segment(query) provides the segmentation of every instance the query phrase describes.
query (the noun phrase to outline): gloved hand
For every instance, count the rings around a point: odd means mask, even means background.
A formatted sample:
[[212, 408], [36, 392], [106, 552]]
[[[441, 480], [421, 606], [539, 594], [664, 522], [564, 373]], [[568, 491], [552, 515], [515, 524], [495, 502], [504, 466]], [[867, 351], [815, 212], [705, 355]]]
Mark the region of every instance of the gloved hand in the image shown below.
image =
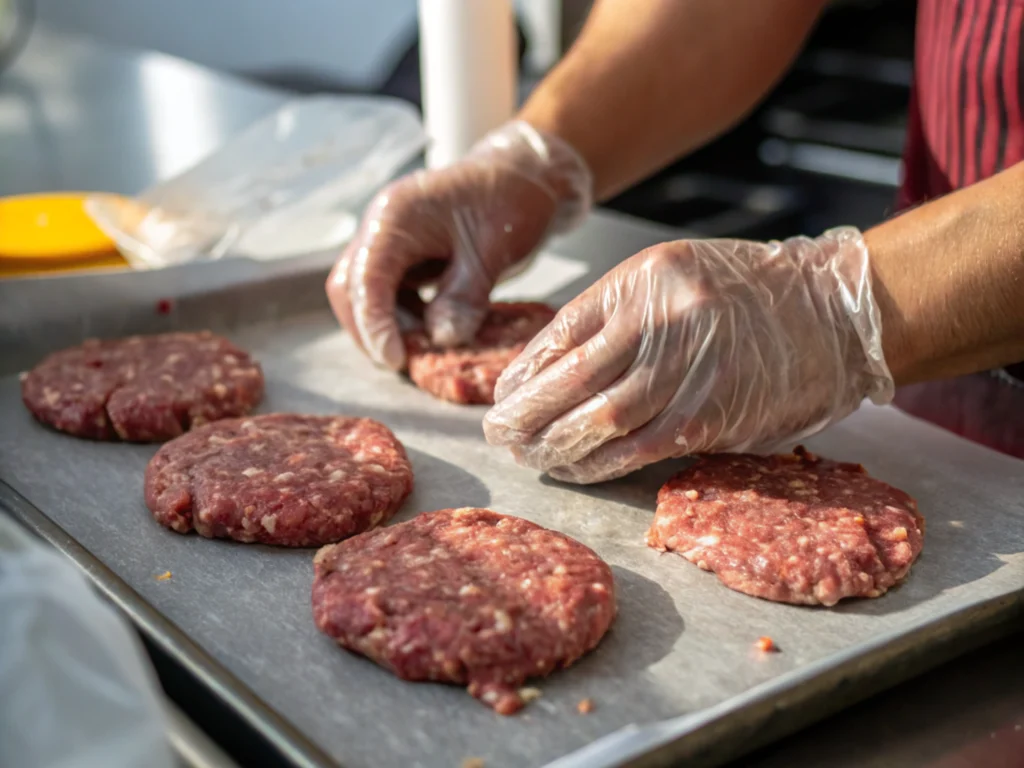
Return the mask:
[[568, 482], [589, 483], [615, 478], [662, 459], [703, 452], [766, 452], [817, 431], [854, 411], [866, 396], [881, 404], [893, 399], [893, 381], [882, 354], [880, 317], [872, 292], [868, 252], [859, 231], [844, 227], [814, 239], [800, 237], [770, 244], [733, 240], [671, 242], [655, 246], [622, 263], [560, 311], [555, 320], [531, 342], [498, 380], [495, 405], [485, 418], [484, 430], [489, 443], [510, 447], [520, 462]]
[[359, 234], [346, 249], [328, 279], [327, 292], [337, 318], [375, 362], [398, 370], [405, 365], [405, 353], [395, 315], [397, 295], [403, 287], [417, 287], [437, 259], [444, 262], [437, 295], [426, 309], [426, 328], [435, 344], [451, 346], [472, 340], [486, 313], [490, 291], [505, 271], [530, 256], [548, 235], [568, 230], [582, 220], [592, 205], [592, 176], [577, 152], [558, 138], [543, 135], [524, 122], [512, 122], [484, 138], [462, 161], [441, 170], [416, 172], [395, 182], [378, 195], [365, 214]]

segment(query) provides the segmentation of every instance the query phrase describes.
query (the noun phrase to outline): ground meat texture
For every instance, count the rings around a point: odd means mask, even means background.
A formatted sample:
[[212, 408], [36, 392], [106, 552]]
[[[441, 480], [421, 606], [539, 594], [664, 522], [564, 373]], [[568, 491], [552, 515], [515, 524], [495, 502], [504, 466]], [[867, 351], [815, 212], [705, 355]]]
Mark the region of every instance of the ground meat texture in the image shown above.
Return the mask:
[[677, 552], [703, 569], [713, 571], [730, 588], [765, 599], [789, 603], [833, 605], [845, 597], [877, 597], [904, 578], [923, 547], [924, 522], [911, 496], [869, 476], [861, 465], [824, 460], [798, 447], [793, 454], [763, 457], [750, 455], [718, 455], [705, 457], [672, 478], [660, 489], [655, 519], [647, 535], [648, 546]]
[[206, 332], [198, 333], [175, 333], [110, 340], [92, 340], [50, 355], [22, 379], [22, 401], [38, 420], [60, 431], [90, 439], [156, 443], [179, 436], [193, 427], [220, 419], [245, 415], [261, 400], [265, 382], [259, 365], [245, 352], [223, 338]]
[[147, 467], [145, 478], [145, 501], [157, 521], [183, 534], [193, 530], [204, 536], [284, 546], [317, 546], [338, 541], [388, 521], [413, 488], [413, 473], [402, 444], [383, 424], [364, 418], [275, 414], [221, 421], [193, 431], [161, 447]]
[[466, 508], [426, 513], [404, 523], [364, 534], [320, 551], [316, 557], [312, 604], [317, 627], [344, 647], [364, 655], [406, 680], [444, 682], [468, 686], [470, 693], [502, 714], [512, 714], [524, 705], [520, 688], [529, 677], [540, 677], [567, 666], [596, 646], [611, 624], [617, 611], [611, 570], [593, 551], [571, 538], [521, 519], [482, 509]]
[[554, 318], [555, 312], [547, 305], [536, 303], [497, 303], [492, 305], [473, 343], [467, 346], [451, 349], [440, 348], [431, 344], [425, 332], [418, 330], [404, 334], [408, 360], [409, 376], [418, 387], [441, 399], [460, 404], [494, 404], [494, 387], [499, 376], [532, 338]]

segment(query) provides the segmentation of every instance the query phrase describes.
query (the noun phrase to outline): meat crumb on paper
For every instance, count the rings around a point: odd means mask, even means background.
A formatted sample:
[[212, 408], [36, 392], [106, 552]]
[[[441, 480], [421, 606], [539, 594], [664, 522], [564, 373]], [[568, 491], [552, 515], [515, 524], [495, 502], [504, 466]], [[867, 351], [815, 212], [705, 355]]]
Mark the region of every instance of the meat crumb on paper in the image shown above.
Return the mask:
[[541, 697], [543, 692], [539, 688], [533, 687], [526, 687], [521, 689], [520, 689], [518, 693], [521, 700], [525, 703], [529, 703]]

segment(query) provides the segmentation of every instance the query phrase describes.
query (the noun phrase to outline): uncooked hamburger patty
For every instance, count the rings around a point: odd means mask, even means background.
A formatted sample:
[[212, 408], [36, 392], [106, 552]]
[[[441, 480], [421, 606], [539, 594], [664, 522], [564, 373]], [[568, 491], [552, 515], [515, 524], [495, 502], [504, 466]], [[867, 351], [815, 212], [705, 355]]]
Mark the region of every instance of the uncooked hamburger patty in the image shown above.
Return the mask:
[[472, 344], [457, 348], [447, 349], [432, 345], [426, 333], [420, 330], [409, 332], [404, 335], [408, 359], [409, 378], [420, 388], [441, 399], [460, 404], [493, 404], [495, 384], [500, 375], [532, 338], [554, 318], [555, 312], [547, 305], [536, 303], [494, 303], [491, 307]]
[[659, 492], [655, 519], [647, 535], [648, 546], [677, 552], [703, 569], [713, 571], [730, 588], [761, 598], [789, 603], [833, 605], [847, 597], [877, 597], [904, 578], [922, 549], [924, 522], [911, 496], [869, 476], [861, 465], [824, 460], [798, 447], [793, 454], [766, 457], [728, 454], [703, 457], [667, 482]]
[[414, 476], [404, 448], [386, 426], [367, 418], [276, 414], [221, 421], [193, 431], [161, 447], [145, 470], [145, 500], [157, 521], [183, 534], [193, 530], [202, 535], [284, 546], [314, 546], [335, 542], [369, 529], [389, 519], [412, 490]]
[[469, 692], [502, 714], [512, 714], [524, 705], [518, 689], [529, 677], [544, 676], [575, 661], [598, 644], [615, 617], [616, 603], [611, 570], [593, 551], [571, 538], [516, 517], [505, 516], [486, 509], [466, 508], [425, 513], [407, 522], [367, 533], [321, 550], [316, 557], [312, 604], [317, 627], [344, 647], [364, 655], [406, 680], [445, 682], [468, 686]]
[[247, 354], [223, 338], [206, 332], [198, 333], [174, 333], [109, 340], [92, 340], [48, 356], [22, 379], [22, 401], [38, 420], [66, 433], [85, 438], [139, 442], [159, 442], [179, 436], [194, 426], [247, 413], [263, 398], [264, 379], [260, 367]]

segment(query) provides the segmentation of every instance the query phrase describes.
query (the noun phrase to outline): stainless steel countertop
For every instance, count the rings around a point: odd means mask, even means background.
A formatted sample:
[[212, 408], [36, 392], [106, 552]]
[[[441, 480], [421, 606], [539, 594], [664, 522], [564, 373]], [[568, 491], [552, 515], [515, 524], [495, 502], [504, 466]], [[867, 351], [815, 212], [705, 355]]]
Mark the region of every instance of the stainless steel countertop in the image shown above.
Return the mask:
[[85, 190], [135, 194], [154, 182], [184, 170], [235, 133], [282, 103], [283, 94], [215, 74], [195, 65], [158, 53], [114, 53], [86, 40], [36, 28], [26, 48], [9, 69], [0, 73], [0, 194], [61, 190]]
[[[249, 84], [161, 54], [112, 50], [90, 41], [37, 29], [28, 47], [10, 70], [0, 73], [0, 195], [52, 190], [98, 190], [132, 194], [189, 166], [234, 133], [281, 104], [287, 95]], [[770, 768], [778, 766], [992, 766], [1019, 765], [1024, 751], [1024, 660], [1018, 636], [981, 650], [896, 688], [742, 761], [742, 765]], [[669, 230], [602, 214], [587, 226], [604, 247], [613, 242], [624, 250]]]

